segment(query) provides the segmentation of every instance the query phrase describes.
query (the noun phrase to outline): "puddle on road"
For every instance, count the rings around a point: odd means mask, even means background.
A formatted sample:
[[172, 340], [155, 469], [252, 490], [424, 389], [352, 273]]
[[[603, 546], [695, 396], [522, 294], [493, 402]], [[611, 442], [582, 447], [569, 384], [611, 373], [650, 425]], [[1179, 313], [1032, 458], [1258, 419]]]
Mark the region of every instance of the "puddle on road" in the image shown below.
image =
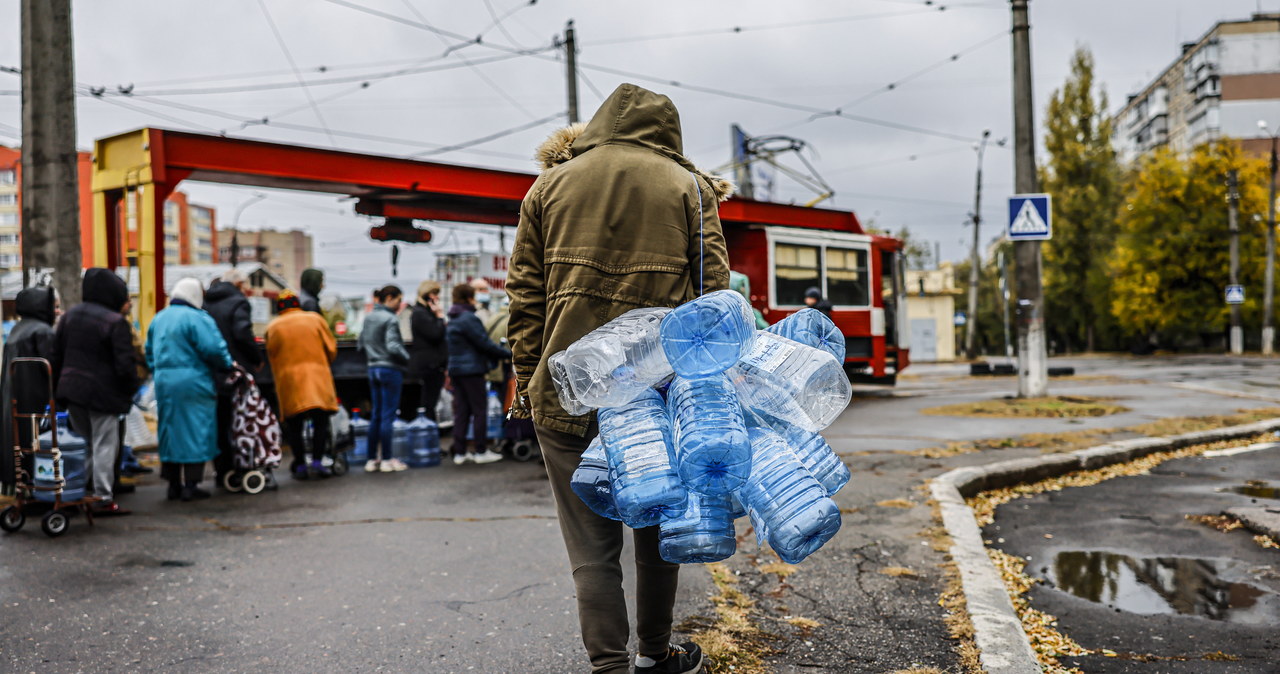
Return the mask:
[[1263, 481], [1249, 480], [1245, 484], [1218, 489], [1219, 492], [1226, 492], [1240, 494], [1254, 498], [1273, 499], [1280, 500], [1280, 488]]
[[1140, 558], [1100, 551], [1063, 551], [1056, 556], [1049, 578], [1053, 587], [1090, 601], [1120, 610], [1141, 614], [1179, 614], [1243, 624], [1280, 624], [1280, 598], [1272, 590], [1247, 583], [1226, 581], [1221, 577], [1232, 567], [1240, 568], [1237, 562], [1180, 557]]

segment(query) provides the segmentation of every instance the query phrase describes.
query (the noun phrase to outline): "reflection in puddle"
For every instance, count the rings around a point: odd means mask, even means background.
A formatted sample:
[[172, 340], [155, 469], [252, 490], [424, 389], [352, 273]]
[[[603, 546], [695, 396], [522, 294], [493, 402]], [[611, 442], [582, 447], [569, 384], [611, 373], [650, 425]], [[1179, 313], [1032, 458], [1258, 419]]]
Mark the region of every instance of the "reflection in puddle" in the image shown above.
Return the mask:
[[1273, 486], [1266, 482], [1253, 480], [1249, 480], [1245, 484], [1241, 485], [1223, 488], [1218, 490], [1220, 492], [1227, 492], [1239, 494], [1254, 498], [1275, 499], [1280, 499], [1280, 487]]
[[1051, 579], [1055, 587], [1076, 596], [1111, 607], [1139, 614], [1180, 614], [1238, 623], [1280, 623], [1280, 599], [1270, 590], [1245, 583], [1224, 581], [1221, 576], [1233, 563], [1221, 560], [1170, 557], [1164, 558], [1139, 558], [1099, 551], [1065, 551], [1058, 554], [1054, 562]]

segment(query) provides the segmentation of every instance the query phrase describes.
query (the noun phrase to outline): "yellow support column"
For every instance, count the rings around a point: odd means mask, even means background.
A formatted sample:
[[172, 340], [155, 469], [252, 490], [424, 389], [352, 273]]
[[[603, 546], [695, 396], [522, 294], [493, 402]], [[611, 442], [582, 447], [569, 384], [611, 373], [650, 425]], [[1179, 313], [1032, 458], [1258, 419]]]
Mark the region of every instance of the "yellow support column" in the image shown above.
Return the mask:
[[109, 239], [107, 229], [110, 223], [115, 218], [109, 218], [108, 207], [108, 192], [95, 192], [93, 196], [93, 229], [92, 233], [93, 253], [92, 265], [96, 267], [107, 267], [109, 263], [109, 254], [108, 245]]
[[152, 319], [158, 311], [159, 294], [163, 292], [163, 288], [156, 288], [157, 265], [163, 263], [157, 259], [157, 245], [163, 245], [163, 198], [157, 199], [157, 186], [153, 184], [145, 184], [137, 188], [138, 209], [137, 228], [138, 234], [137, 269], [139, 282], [136, 312], [144, 334]]

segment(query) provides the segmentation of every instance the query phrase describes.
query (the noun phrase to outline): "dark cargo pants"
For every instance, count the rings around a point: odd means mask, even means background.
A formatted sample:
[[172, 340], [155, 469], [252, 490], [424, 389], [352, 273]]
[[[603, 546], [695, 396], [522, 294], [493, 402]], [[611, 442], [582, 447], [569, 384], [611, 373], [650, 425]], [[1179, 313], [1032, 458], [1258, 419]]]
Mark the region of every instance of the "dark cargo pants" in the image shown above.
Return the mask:
[[[585, 438], [537, 426], [536, 431], [555, 499], [557, 512], [575, 583], [582, 636], [594, 673], [629, 671], [630, 661], [627, 648], [630, 633], [620, 560], [625, 524], [595, 515], [570, 488], [571, 477], [589, 443], [597, 432], [594, 423]], [[639, 652], [650, 657], [665, 658], [670, 639], [679, 567], [662, 559], [658, 549], [659, 530], [657, 526], [633, 531], [636, 562], [636, 615]]]

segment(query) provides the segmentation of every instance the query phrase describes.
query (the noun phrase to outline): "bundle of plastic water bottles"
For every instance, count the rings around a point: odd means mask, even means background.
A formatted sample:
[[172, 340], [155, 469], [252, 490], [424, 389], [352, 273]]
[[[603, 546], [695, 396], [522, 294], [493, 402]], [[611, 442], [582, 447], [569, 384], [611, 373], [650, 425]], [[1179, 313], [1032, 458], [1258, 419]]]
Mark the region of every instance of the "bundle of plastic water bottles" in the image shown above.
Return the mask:
[[584, 454], [571, 487], [594, 512], [637, 528], [659, 525], [661, 556], [674, 563], [702, 563], [726, 559], [736, 551], [734, 519], [749, 516], [761, 545], [766, 541], [784, 562], [797, 563], [824, 545], [841, 527], [840, 510], [830, 497], [851, 478], [848, 469], [819, 434], [847, 407], [852, 389], [843, 367], [845, 339], [829, 317], [807, 308], [762, 331], [756, 331], [750, 305], [736, 292], [719, 290], [675, 308], [634, 309], [590, 333], [548, 360], [563, 408], [576, 416], [597, 408], [600, 433]]

